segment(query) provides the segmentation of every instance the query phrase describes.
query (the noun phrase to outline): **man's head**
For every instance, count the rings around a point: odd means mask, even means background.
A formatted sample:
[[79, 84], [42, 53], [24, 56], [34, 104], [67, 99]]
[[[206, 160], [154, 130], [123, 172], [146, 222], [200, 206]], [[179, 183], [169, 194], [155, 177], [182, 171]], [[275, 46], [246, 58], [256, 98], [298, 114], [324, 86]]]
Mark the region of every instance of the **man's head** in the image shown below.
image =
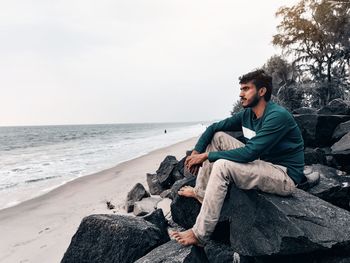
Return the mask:
[[257, 105], [261, 99], [264, 99], [266, 102], [270, 100], [272, 92], [272, 77], [266, 74], [264, 70], [258, 70], [247, 73], [239, 78], [239, 82], [241, 86], [241, 92], [240, 94], [242, 106], [245, 108], [249, 107], [253, 107]]

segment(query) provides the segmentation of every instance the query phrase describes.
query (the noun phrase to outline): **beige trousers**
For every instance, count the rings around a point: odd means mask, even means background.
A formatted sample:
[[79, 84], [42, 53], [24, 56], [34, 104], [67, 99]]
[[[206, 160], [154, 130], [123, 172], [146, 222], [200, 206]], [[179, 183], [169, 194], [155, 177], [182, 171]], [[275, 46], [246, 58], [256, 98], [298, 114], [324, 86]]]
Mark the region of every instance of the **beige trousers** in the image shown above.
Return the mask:
[[[221, 210], [227, 191], [229, 185], [233, 183], [240, 189], [259, 189], [264, 192], [286, 196], [292, 194], [296, 187], [292, 179], [288, 176], [286, 167], [259, 160], [247, 163], [241, 163], [220, 159], [212, 163], [205, 161], [197, 176], [196, 183], [194, 190], [199, 199], [203, 200], [201, 209], [195, 224], [192, 229], [199, 241], [204, 244], [209, 240], [210, 236], [214, 230], [219, 218]], [[217, 151], [223, 151], [243, 147], [245, 145], [231, 136], [223, 132], [217, 132], [214, 136], [211, 142], [207, 147], [206, 152]]]

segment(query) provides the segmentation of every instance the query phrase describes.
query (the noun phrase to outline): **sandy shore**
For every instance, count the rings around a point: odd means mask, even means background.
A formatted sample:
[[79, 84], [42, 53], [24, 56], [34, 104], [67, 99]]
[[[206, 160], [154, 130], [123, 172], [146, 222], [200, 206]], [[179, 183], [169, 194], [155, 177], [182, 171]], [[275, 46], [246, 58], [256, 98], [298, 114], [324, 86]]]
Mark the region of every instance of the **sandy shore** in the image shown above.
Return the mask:
[[165, 148], [154, 151], [146, 155], [120, 164], [110, 169], [74, 180], [44, 195], [12, 207], [0, 211], [0, 262], [10, 263], [15, 262], [60, 262], [67, 248], [83, 217], [91, 214], [108, 213], [114, 213], [106, 208], [106, 200], [111, 201], [116, 207], [115, 211], [124, 213], [122, 208], [128, 191], [138, 182], [146, 185], [146, 172], [154, 173], [166, 155], [173, 155], [180, 159], [185, 155], [185, 151], [194, 147], [197, 137]]

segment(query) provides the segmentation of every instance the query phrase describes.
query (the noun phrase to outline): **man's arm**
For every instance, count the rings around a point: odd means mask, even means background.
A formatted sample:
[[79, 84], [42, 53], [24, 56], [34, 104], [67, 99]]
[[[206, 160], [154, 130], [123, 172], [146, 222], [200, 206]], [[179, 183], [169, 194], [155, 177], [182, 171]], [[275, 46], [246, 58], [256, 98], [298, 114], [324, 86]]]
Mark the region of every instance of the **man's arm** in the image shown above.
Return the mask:
[[206, 148], [211, 141], [215, 133], [219, 131], [238, 131], [242, 129], [242, 117], [243, 111], [237, 113], [231, 117], [225, 119], [219, 122], [213, 124], [209, 126], [201, 136], [198, 141], [194, 149], [195, 149], [196, 152], [201, 153], [205, 152]]
[[263, 124], [262, 128], [258, 132], [255, 137], [249, 140], [244, 147], [238, 148], [231, 150], [226, 151], [210, 152], [208, 156], [209, 161], [213, 162], [219, 159], [225, 159], [237, 162], [245, 163], [253, 161], [259, 158], [262, 153], [270, 150], [274, 146], [285, 136], [292, 126], [291, 119], [287, 116], [283, 114], [276, 112], [267, 117]]

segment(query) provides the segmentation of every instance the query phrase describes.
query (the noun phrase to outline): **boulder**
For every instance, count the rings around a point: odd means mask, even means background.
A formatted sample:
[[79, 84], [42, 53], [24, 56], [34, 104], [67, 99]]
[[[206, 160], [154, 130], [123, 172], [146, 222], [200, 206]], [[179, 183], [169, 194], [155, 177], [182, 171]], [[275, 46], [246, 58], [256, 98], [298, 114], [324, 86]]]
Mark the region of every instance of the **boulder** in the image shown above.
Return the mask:
[[154, 249], [150, 252], [141, 258], [136, 261], [135, 263], [181, 263], [188, 262], [187, 258], [191, 251], [191, 247], [186, 247], [181, 245], [175, 241], [173, 240], [172, 240]]
[[174, 198], [177, 196], [177, 193], [180, 188], [186, 185], [192, 186], [193, 187], [195, 186], [196, 178], [195, 176], [191, 175], [187, 177], [186, 177], [183, 179], [176, 181], [173, 185], [171, 189], [171, 193], [169, 198], [173, 199]]
[[165, 190], [161, 185], [158, 179], [157, 174], [155, 174], [147, 173], [147, 183], [151, 194], [154, 195], [158, 195], [164, 191]]
[[309, 193], [318, 197], [336, 206], [340, 207], [344, 209], [350, 210], [349, 204], [350, 198], [350, 176], [347, 176], [345, 172], [338, 170], [334, 168], [318, 164], [314, 164], [316, 165], [312, 165], [312, 170], [318, 172], [320, 175], [320, 182], [315, 186], [308, 190], [308, 194]]
[[332, 136], [332, 139], [335, 141], [337, 141], [342, 137], [349, 132], [350, 132], [350, 121], [346, 121], [346, 122], [341, 123], [336, 127]]
[[159, 197], [149, 197], [145, 198], [140, 201], [135, 202], [134, 207], [133, 213], [137, 216], [141, 216], [151, 213], [155, 210], [156, 210], [157, 205], [162, 199]]
[[160, 195], [161, 198], [171, 198], [171, 189], [167, 189], [163, 191]]
[[184, 174], [185, 174], [184, 168], [186, 157], [183, 157], [176, 165], [173, 170], [172, 173], [173, 180], [174, 182], [180, 180], [184, 178]]
[[304, 157], [305, 165], [318, 164], [327, 164], [326, 154], [325, 153], [322, 149], [318, 148], [305, 148], [304, 153]]
[[341, 123], [350, 120], [350, 115], [327, 115], [305, 114], [300, 115], [294, 115], [294, 119], [295, 119], [302, 133], [303, 138], [305, 147], [322, 147], [331, 146], [333, 142], [332, 137], [334, 131], [337, 126]]
[[350, 115], [350, 105], [348, 102], [338, 98], [333, 100], [327, 105], [318, 110], [318, 114], [337, 115]]
[[163, 236], [165, 241], [169, 241], [170, 240], [167, 229], [168, 229], [168, 223], [166, 219], [162, 210], [160, 209], [158, 209], [153, 212], [141, 217], [143, 219], [153, 224], [161, 230]]
[[340, 165], [341, 169], [346, 171], [350, 173], [350, 132], [349, 132], [345, 135], [337, 142], [331, 147], [331, 152], [337, 163]]
[[150, 195], [146, 190], [142, 184], [138, 183], [130, 190], [131, 191], [127, 194], [126, 205], [125, 203], [125, 208], [128, 213], [133, 211], [134, 207], [134, 203], [137, 201], [139, 201], [143, 198], [145, 197], [149, 197]]
[[172, 172], [175, 167], [178, 163], [178, 162], [174, 156], [171, 156], [169, 155], [162, 161], [157, 171], [156, 172], [158, 180], [161, 186], [165, 189], [169, 189], [174, 182], [174, 178], [172, 176]]
[[316, 108], [306, 107], [302, 107], [300, 108], [294, 109], [292, 113], [295, 114], [315, 114], [317, 113], [317, 109]]
[[238, 253], [245, 256], [255, 257], [258, 256], [305, 254], [314, 252], [327, 251], [327, 254], [338, 253], [350, 253], [350, 212], [339, 208], [301, 190], [297, 189], [292, 197], [282, 197], [260, 192], [256, 190], [243, 191], [233, 186], [230, 190], [230, 197], [225, 204], [222, 213], [227, 215], [230, 219], [231, 247]]
[[[298, 189], [291, 197], [282, 197], [253, 190], [246, 191], [239, 189], [232, 185], [223, 206], [220, 217], [220, 221], [228, 220], [230, 228], [230, 241], [232, 250], [246, 257], [269, 256], [273, 255], [278, 256], [315, 253], [322, 251], [327, 254], [338, 253], [350, 254], [350, 213], [303, 191]], [[191, 206], [186, 202], [195, 201], [191, 198], [178, 202], [181, 197], [177, 197], [173, 200], [172, 209], [172, 215], [175, 222], [187, 228], [192, 227], [199, 212], [199, 205]]]
[[135, 261], [143, 256], [152, 249], [168, 241], [168, 237], [160, 229], [153, 224], [142, 219], [128, 216], [114, 215], [109, 214], [105, 215], [100, 214], [98, 215], [91, 215], [83, 219], [77, 231], [73, 237], [69, 246], [61, 262], [63, 263], [80, 262], [106, 263], [110, 262], [119, 263], [130, 263]]

